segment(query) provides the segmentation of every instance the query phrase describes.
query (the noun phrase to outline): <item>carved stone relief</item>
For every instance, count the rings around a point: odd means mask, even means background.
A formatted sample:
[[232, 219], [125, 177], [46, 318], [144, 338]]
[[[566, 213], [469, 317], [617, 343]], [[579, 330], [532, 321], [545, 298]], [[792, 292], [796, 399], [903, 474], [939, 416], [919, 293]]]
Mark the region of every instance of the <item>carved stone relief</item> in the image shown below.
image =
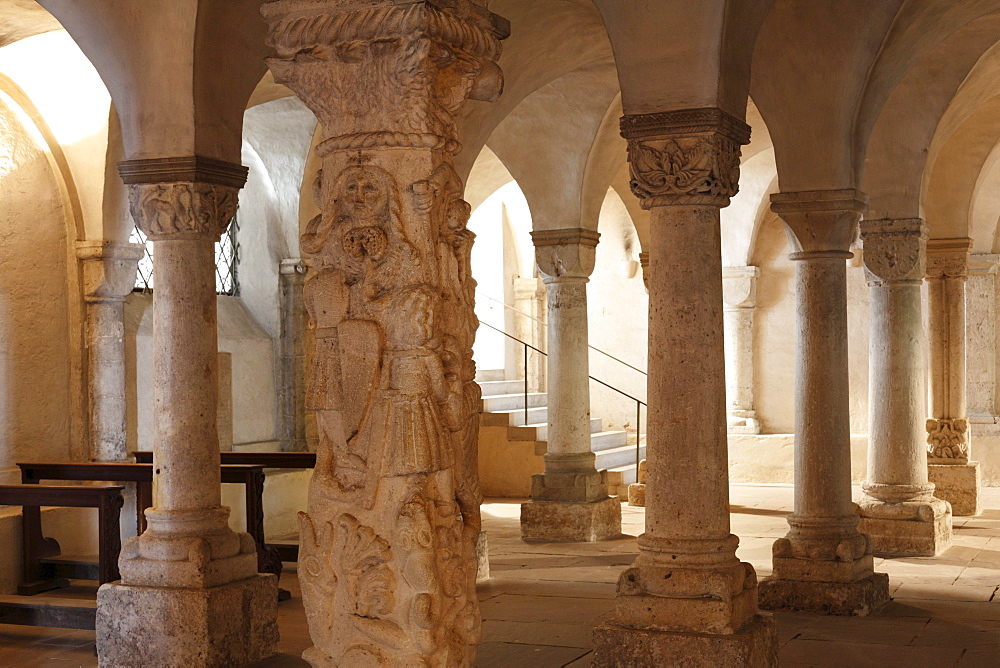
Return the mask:
[[303, 596], [314, 646], [303, 655], [314, 665], [468, 665], [473, 661], [481, 624], [475, 590], [480, 496], [477, 463], [479, 393], [471, 350], [477, 326], [470, 262], [474, 234], [466, 228], [472, 208], [462, 198], [464, 186], [451, 163], [459, 149], [453, 116], [467, 98], [494, 99], [499, 93], [500, 19], [466, 0], [450, 3], [446, 12], [436, 3], [344, 3], [336, 0], [308, 3], [280, 0], [262, 6], [278, 56], [268, 62], [277, 80], [291, 87], [318, 116], [325, 134], [317, 152], [324, 161], [313, 188], [322, 213], [307, 224], [300, 245], [312, 260], [302, 297], [315, 330], [315, 350], [305, 407], [316, 415], [319, 442], [307, 513], [301, 514], [303, 545]]

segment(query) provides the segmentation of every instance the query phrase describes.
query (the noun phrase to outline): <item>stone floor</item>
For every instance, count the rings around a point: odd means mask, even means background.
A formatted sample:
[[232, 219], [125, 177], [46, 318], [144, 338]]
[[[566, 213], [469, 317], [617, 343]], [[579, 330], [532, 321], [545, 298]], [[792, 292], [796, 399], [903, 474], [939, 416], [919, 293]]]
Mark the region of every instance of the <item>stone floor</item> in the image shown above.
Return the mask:
[[[984, 490], [984, 515], [955, 520], [955, 545], [939, 558], [876, 559], [876, 569], [889, 573], [894, 601], [877, 615], [867, 618], [822, 617], [805, 614], [778, 614], [781, 666], [1000, 666], [1000, 489]], [[489, 534], [492, 580], [480, 588], [484, 626], [477, 665], [483, 667], [586, 666], [590, 661], [590, 629], [611, 609], [617, 575], [636, 555], [634, 536], [641, 532], [644, 510], [623, 506], [623, 529], [630, 536], [595, 544], [525, 544], [519, 539], [518, 504], [505, 500], [484, 505], [484, 524]], [[770, 573], [770, 543], [785, 532], [784, 516], [791, 508], [792, 489], [788, 486], [734, 485], [731, 490], [733, 531], [743, 538], [738, 556], [754, 564], [760, 577]], [[94, 666], [93, 633], [0, 625], [0, 666]], [[293, 591], [293, 599], [279, 605], [282, 654], [261, 664], [265, 666], [305, 666], [298, 654], [310, 644], [294, 573], [282, 577], [282, 585]]]

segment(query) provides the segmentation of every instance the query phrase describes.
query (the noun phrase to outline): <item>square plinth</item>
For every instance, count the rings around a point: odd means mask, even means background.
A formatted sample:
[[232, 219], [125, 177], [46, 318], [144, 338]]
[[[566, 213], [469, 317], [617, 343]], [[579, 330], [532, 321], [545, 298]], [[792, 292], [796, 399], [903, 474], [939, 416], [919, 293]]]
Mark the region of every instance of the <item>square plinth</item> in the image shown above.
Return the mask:
[[982, 511], [980, 500], [980, 489], [981, 483], [979, 462], [970, 462], [966, 464], [951, 465], [939, 464], [929, 464], [928, 469], [929, 481], [935, 484], [934, 496], [951, 503], [953, 516], [978, 516]]
[[890, 599], [888, 591], [888, 575], [884, 573], [875, 573], [869, 577], [854, 583], [784, 580], [772, 578], [765, 578], [758, 584], [758, 606], [763, 609], [777, 611], [798, 611], [829, 615], [866, 616], [878, 610], [888, 603]]
[[101, 586], [98, 592], [96, 639], [100, 666], [206, 666], [239, 665], [263, 660], [276, 654], [279, 637], [277, 622], [277, 577], [271, 574], [261, 574], [251, 578], [208, 589], [191, 589], [137, 586], [112, 583]]
[[628, 505], [633, 506], [644, 507], [646, 504], [646, 483], [633, 483], [628, 486]]
[[862, 516], [857, 529], [871, 538], [872, 554], [882, 557], [919, 556], [926, 557], [936, 556], [952, 545], [952, 529], [951, 514], [935, 517], [932, 521], [874, 518]]
[[674, 666], [715, 668], [721, 666], [738, 666], [742, 668], [764, 668], [778, 665], [776, 629], [773, 616], [761, 612], [734, 634], [708, 634], [677, 632], [630, 628], [613, 623], [600, 624], [594, 631], [595, 651], [592, 665], [599, 668], [624, 667], [659, 667]]
[[522, 539], [528, 541], [561, 542], [591, 542], [621, 536], [621, 504], [616, 498], [608, 497], [594, 502], [582, 502], [532, 501], [521, 505], [520, 523]]

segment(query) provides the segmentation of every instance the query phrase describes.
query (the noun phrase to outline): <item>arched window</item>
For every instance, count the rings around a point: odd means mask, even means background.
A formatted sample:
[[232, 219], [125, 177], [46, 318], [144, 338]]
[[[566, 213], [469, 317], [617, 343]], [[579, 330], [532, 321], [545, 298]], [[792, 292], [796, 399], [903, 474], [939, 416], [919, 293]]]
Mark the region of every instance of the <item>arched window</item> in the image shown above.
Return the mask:
[[[217, 294], [235, 296], [239, 293], [238, 270], [239, 253], [238, 232], [238, 214], [234, 216], [226, 232], [215, 245], [216, 277]], [[133, 292], [152, 292], [154, 286], [153, 263], [153, 243], [147, 240], [142, 231], [136, 227], [132, 232], [129, 242], [145, 245], [145, 252], [139, 263]]]

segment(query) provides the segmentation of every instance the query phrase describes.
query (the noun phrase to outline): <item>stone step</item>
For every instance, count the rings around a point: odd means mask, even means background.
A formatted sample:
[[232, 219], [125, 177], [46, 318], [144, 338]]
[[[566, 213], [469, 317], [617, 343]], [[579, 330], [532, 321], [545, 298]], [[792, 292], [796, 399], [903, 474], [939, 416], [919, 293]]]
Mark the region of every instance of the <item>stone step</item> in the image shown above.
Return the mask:
[[[517, 426], [530, 425], [547, 422], [548, 416], [547, 407], [536, 407], [527, 409], [527, 415], [526, 417], [523, 409], [504, 410], [491, 412], [494, 415], [506, 416], [510, 426]], [[532, 440], [545, 440], [541, 438]]]
[[[514, 440], [521, 441], [525, 440], [536, 441], [547, 441], [547, 435], [548, 425], [547, 422], [518, 426], [513, 426], [510, 428], [509, 435], [510, 440]], [[599, 418], [590, 418], [590, 425], [591, 433], [598, 433], [603, 431], [603, 421]], [[532, 412], [529, 409], [529, 417]]]
[[618, 494], [622, 495], [627, 493], [627, 486], [632, 483], [636, 482], [636, 468], [634, 462], [629, 465], [617, 467], [605, 470], [608, 477], [608, 483], [611, 487], [613, 479], [618, 489]]
[[481, 393], [484, 398], [502, 395], [511, 394], [523, 393], [524, 387], [524, 380], [498, 380], [496, 381], [477, 381], [481, 389]]
[[[636, 449], [634, 445], [624, 445], [618, 447], [606, 449], [596, 453], [596, 467], [599, 469], [614, 469], [629, 466], [635, 467], [636, 455]], [[639, 458], [641, 459], [645, 457], [645, 446], [640, 447]]]
[[505, 373], [504, 369], [486, 369], [477, 371], [475, 378], [476, 382], [483, 383], [481, 382], [503, 381], [505, 378]]
[[[525, 400], [525, 396], [522, 392], [518, 394], [507, 394], [490, 396], [482, 398], [482, 411], [487, 412], [498, 412], [519, 409], [523, 409]], [[543, 393], [528, 393], [527, 398], [529, 408], [533, 408], [546, 407], [547, 398], [547, 394]]]
[[606, 450], [622, 446], [627, 444], [627, 432], [619, 430], [602, 431], [591, 434], [591, 450], [596, 453]]

